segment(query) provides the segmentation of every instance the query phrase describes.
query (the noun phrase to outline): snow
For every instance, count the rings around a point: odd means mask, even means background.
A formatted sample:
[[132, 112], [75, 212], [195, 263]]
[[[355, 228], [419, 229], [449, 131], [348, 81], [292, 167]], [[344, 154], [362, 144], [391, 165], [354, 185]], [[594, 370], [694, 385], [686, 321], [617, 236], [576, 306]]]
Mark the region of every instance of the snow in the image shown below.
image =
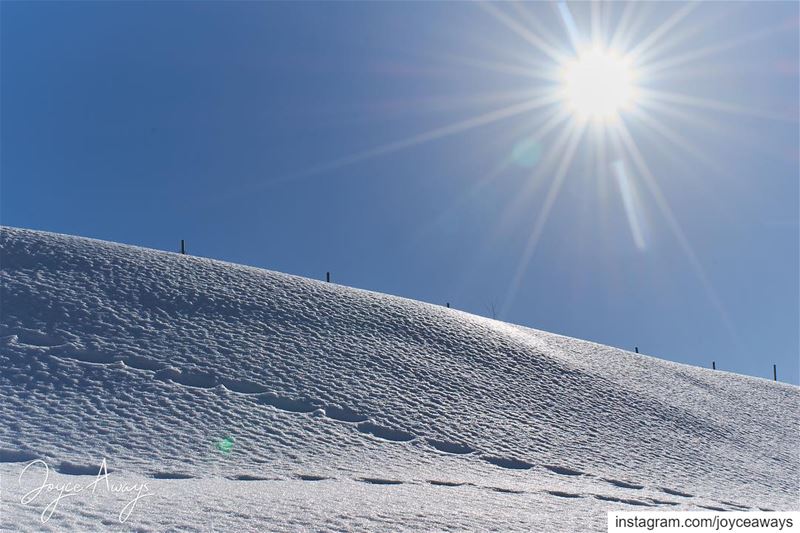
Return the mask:
[[[607, 510], [797, 510], [800, 484], [800, 388], [788, 384], [684, 365], [505, 323], [430, 304], [224, 262], [63, 235], [4, 227], [0, 233], [1, 316], [0, 323], [0, 530], [271, 530], [402, 530], [605, 531]], [[41, 514], [58, 493], [45, 491], [27, 504], [21, 498], [42, 483], [46, 463], [49, 483], [92, 484], [105, 458], [109, 474], [99, 483], [61, 499], [45, 524]], [[110, 491], [106, 485], [148, 488], [121, 525], [119, 514], [136, 494]]]

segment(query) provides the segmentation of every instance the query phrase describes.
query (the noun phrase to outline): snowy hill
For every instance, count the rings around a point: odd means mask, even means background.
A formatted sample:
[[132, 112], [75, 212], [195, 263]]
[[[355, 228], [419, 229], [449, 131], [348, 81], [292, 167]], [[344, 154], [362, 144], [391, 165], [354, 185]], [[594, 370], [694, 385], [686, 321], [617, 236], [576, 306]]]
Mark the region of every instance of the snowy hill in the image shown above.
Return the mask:
[[[800, 480], [800, 389], [791, 385], [678, 364], [508, 324], [425, 303], [207, 259], [42, 232], [3, 227], [0, 237], [1, 304], [0, 335], [0, 529], [96, 530], [194, 528], [198, 530], [399, 530], [472, 530], [605, 531], [606, 510], [797, 509]], [[55, 494], [21, 503], [22, 496], [41, 482], [42, 462], [22, 470], [37, 457], [49, 465], [49, 481], [90, 483], [105, 458], [112, 482], [147, 485], [148, 497], [141, 499], [121, 526], [118, 516], [131, 494], [82, 492], [61, 500], [45, 525], [39, 516]]]

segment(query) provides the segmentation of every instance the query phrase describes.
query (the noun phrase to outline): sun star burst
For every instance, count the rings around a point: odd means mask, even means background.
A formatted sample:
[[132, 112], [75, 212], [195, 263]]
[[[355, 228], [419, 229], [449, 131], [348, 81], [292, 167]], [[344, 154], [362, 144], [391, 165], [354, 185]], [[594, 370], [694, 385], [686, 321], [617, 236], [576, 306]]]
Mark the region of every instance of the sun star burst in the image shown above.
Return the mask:
[[594, 48], [583, 52], [563, 66], [563, 88], [566, 102], [572, 112], [583, 119], [606, 120], [615, 118], [619, 112], [629, 107], [635, 100], [634, 73], [627, 59], [614, 52], [598, 48]]

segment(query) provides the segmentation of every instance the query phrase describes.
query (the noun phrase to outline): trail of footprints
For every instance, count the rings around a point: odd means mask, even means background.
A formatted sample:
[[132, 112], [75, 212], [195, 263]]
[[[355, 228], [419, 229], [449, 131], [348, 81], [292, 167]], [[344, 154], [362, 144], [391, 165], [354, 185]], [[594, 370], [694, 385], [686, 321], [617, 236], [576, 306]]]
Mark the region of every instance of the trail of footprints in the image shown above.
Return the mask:
[[[590, 493], [586, 494], [554, 490], [524, 490], [465, 482], [430, 479], [422, 481], [418, 480], [405, 481], [396, 479], [375, 477], [356, 477], [351, 480], [371, 485], [391, 486], [428, 484], [432, 486], [447, 488], [465, 487], [480, 490], [486, 490], [499, 493], [516, 495], [527, 494], [544, 494], [558, 498], [575, 499], [590, 497], [603, 501], [644, 507], [667, 506], [677, 506], [678, 502], [648, 497], [637, 499]], [[322, 482], [338, 478], [306, 473], [298, 473], [293, 478], [277, 477], [266, 477], [244, 474], [227, 477], [232, 481], [279, 482], [294, 480], [306, 482]], [[54, 469], [63, 475], [86, 476], [97, 476], [99, 468], [95, 465], [84, 465], [63, 461]], [[41, 457], [40, 455], [29, 451], [22, 451], [0, 448], [0, 463], [18, 463], [29, 462]], [[160, 471], [150, 473], [148, 477], [159, 480], [183, 480], [196, 479], [193, 475], [180, 472]], [[727, 509], [710, 505], [693, 504], [700, 508], [718, 511], [741, 510], [751, 508], [735, 503], [722, 500], [718, 502], [729, 507]], [[673, 494], [677, 492], [671, 489], [659, 488], [662, 493]], [[692, 498], [690, 494], [680, 493], [681, 497]], [[758, 508], [766, 512], [772, 509]], [[108, 474], [113, 471], [108, 469]]]
[[[423, 437], [403, 430], [382, 426], [371, 421], [369, 417], [343, 406], [327, 404], [318, 400], [283, 396], [270, 391], [262, 385], [245, 380], [222, 378], [210, 373], [194, 371], [185, 372], [139, 356], [113, 356], [96, 352], [65, 349], [49, 355], [61, 359], [69, 359], [84, 363], [107, 365], [123, 365], [136, 370], [153, 372], [154, 379], [193, 388], [210, 389], [221, 387], [235, 393], [254, 396], [258, 402], [286, 412], [297, 413], [314, 413], [341, 422], [353, 424], [359, 432], [390, 442], [408, 442], [420, 439], [433, 449], [446, 454], [461, 455], [475, 454], [478, 450], [466, 444]], [[678, 502], [653, 498], [636, 499], [596, 494], [583, 494], [553, 490], [541, 491], [558, 498], [573, 498], [593, 497], [599, 500], [636, 506], [677, 506]], [[501, 468], [513, 470], [532, 470], [535, 465], [522, 459], [481, 454], [479, 459]], [[455, 487], [470, 486], [502, 493], [521, 494], [529, 491], [498, 487], [476, 485], [472, 483], [440, 480], [428, 480], [424, 483], [442, 487]], [[47, 351], [68, 347], [49, 336], [26, 335], [21, 341]], [[56, 469], [59, 473], [69, 475], [97, 475], [97, 467], [62, 462]], [[29, 462], [40, 457], [36, 454], [0, 448], [0, 462]], [[543, 469], [560, 476], [596, 478], [593, 474], [558, 465], [538, 465]], [[644, 489], [645, 485], [609, 478], [597, 478], [601, 481], [618, 488], [638, 491]], [[156, 472], [149, 475], [154, 479], [173, 480], [191, 479], [195, 476], [178, 472]], [[374, 485], [400, 485], [407, 482], [391, 479], [360, 477], [356, 481]], [[244, 474], [228, 478], [237, 481], [278, 481], [282, 478], [269, 478]], [[672, 496], [689, 499], [695, 496], [667, 487], [655, 487], [659, 492]], [[333, 478], [309, 474], [300, 474], [295, 477], [302, 481], [316, 482]], [[748, 506], [726, 501], [718, 502], [735, 510], [749, 509]], [[720, 507], [695, 504], [702, 508], [719, 511], [727, 510]]]

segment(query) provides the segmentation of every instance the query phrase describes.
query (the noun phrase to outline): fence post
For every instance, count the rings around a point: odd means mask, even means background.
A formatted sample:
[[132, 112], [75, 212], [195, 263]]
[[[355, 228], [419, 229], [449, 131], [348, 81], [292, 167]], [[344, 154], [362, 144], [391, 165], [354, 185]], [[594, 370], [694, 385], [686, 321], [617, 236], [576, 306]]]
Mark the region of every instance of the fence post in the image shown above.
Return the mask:
[[636, 347], [635, 348], [635, 353], [637, 353], [638, 355], [639, 351], [638, 346]]
[[773, 364], [773, 380], [776, 381], [777, 381], [777, 375], [776, 364]]
[[185, 254], [185, 243], [184, 239], [181, 239], [181, 247], [180, 252], [181, 254]]
[[713, 369], [717, 368], [715, 366], [715, 361], [712, 361], [712, 369]]
[[446, 304], [447, 309], [448, 308], [450, 308], [450, 304], [448, 301]]
[[330, 282], [330, 272], [326, 272], [326, 282]]

